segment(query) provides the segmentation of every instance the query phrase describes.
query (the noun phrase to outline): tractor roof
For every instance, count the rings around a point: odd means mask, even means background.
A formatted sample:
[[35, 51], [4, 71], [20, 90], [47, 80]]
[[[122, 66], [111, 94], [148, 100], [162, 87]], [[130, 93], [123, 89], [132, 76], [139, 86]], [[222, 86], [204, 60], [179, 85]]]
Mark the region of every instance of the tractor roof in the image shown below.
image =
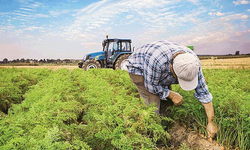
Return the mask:
[[116, 40], [119, 41], [124, 41], [131, 42], [131, 39], [107, 39], [112, 42]]

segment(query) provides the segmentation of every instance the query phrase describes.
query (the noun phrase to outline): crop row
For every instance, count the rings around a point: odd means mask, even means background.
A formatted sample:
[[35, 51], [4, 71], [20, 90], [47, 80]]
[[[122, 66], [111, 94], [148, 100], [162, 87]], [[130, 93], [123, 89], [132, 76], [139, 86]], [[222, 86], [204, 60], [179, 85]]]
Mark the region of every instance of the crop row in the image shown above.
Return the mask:
[[116, 148], [121, 149], [152, 149], [156, 148], [156, 141], [163, 140], [169, 138], [168, 134], [161, 125], [161, 117], [154, 115], [155, 106], [146, 107], [142, 101], [138, 98], [138, 94], [136, 89], [125, 72], [102, 69], [85, 72], [79, 69], [71, 71], [64, 69], [52, 73], [30, 89], [24, 96], [24, 101], [20, 104], [14, 104], [9, 110], [8, 115], [1, 117], [0, 126], [0, 149], [112, 149]]
[[46, 77], [51, 73], [51, 70], [47, 69], [14, 69], [16, 68], [6, 69], [0, 68], [0, 111], [4, 113], [8, 113], [8, 109], [13, 105], [11, 104], [16, 104], [21, 103], [23, 99], [23, 95], [31, 86], [36, 84], [41, 80]]

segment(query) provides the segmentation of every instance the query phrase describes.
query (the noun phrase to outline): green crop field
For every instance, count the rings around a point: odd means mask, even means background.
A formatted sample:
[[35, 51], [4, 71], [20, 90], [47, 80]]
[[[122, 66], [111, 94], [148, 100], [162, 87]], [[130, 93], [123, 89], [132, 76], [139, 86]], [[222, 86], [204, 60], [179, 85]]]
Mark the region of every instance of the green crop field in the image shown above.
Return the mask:
[[[194, 129], [202, 134], [206, 135], [206, 116], [202, 105], [193, 96], [194, 91], [185, 92], [177, 85], [173, 85], [173, 90], [178, 92], [184, 97], [184, 104], [178, 108], [174, 106], [170, 108], [172, 113], [167, 117], [158, 116], [154, 114], [155, 107], [152, 105], [146, 107], [143, 100], [139, 98], [138, 92], [125, 71], [106, 69], [94, 69], [87, 71], [79, 69], [70, 70], [66, 69], [61, 69], [54, 71], [47, 69], [34, 69], [0, 68], [0, 106], [1, 110], [0, 115], [0, 149], [157, 149], [157, 142], [161, 141], [164, 142], [171, 137], [165, 129], [165, 125], [161, 122], [178, 122]], [[231, 147], [235, 149], [238, 147], [243, 150], [250, 150], [250, 85], [249, 69], [203, 69], [208, 87], [213, 96], [213, 102], [215, 110], [215, 118], [220, 130], [215, 139], [220, 144], [228, 148]]]

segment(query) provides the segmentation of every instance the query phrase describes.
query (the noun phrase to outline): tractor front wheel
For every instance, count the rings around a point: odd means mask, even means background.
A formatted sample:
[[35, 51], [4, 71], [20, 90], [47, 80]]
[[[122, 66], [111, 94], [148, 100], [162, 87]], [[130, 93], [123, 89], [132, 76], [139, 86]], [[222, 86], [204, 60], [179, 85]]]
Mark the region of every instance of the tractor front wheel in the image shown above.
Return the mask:
[[83, 64], [83, 62], [79, 62], [78, 65], [79, 68], [82, 68]]
[[115, 70], [118, 69], [124, 70], [127, 71], [127, 65], [126, 67], [128, 58], [130, 55], [131, 54], [125, 54], [121, 56], [117, 59], [117, 60], [115, 64]]
[[88, 59], [90, 60], [85, 61], [82, 66], [82, 70], [83, 69], [86, 71], [89, 69], [101, 68], [101, 64], [97, 61], [92, 59]]

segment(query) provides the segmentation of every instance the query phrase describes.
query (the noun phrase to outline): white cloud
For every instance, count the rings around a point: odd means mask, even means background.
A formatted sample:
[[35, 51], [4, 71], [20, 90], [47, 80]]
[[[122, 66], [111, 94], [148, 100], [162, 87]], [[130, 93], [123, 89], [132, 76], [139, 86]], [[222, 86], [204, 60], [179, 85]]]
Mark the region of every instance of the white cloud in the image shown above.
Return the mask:
[[[173, 4], [168, 1], [147, 1], [141, 0], [135, 1], [126, 0], [118, 2], [101, 1], [93, 3], [79, 11], [75, 16], [76, 18], [75, 22], [69, 26], [64, 28], [64, 33], [60, 35], [72, 41], [79, 41], [83, 43], [97, 41], [97, 39], [102, 40], [107, 33], [112, 37], [118, 37], [126, 35], [139, 45], [149, 41], [169, 38], [179, 42], [185, 41], [190, 44], [194, 43], [198, 43], [202, 44], [211, 42], [212, 41], [216, 42], [223, 41], [230, 39], [231, 31], [235, 31], [236, 25], [232, 24], [237, 20], [244, 20], [248, 18], [248, 16], [243, 14], [227, 14], [223, 12], [209, 9], [204, 6], [195, 9], [195, 11], [190, 10], [185, 14], [175, 11], [178, 6]], [[199, 17], [204, 14], [208, 14], [212, 16], [220, 16], [208, 21]], [[192, 28], [185, 31], [184, 29], [190, 26], [186, 24], [196, 24]], [[137, 26], [138, 30], [130, 30], [130, 26]], [[190, 40], [190, 32], [195, 33]], [[176, 4], [183, 1], [175, 1]], [[137, 21], [131, 21], [134, 17]], [[187, 35], [185, 39], [181, 35]], [[126, 25], [126, 30], [123, 29], [124, 25]], [[123, 31], [130, 31], [125, 34]], [[99, 36], [103, 34], [103, 38]], [[174, 38], [170, 36], [175, 35]], [[109, 12], [113, 9], [112, 13]], [[197, 0], [192, 2], [198, 2]], [[118, 24], [122, 22], [124, 24]]]
[[199, 36], [192, 39], [193, 43], [197, 43], [198, 42], [199, 44], [210, 43], [215, 42], [219, 42], [223, 41], [228, 40], [230, 36], [227, 34], [219, 31], [217, 32], [211, 32], [207, 34], [206, 34], [203, 36]]
[[20, 3], [27, 4], [28, 3], [33, 0], [16, 0]]
[[236, 0], [238, 1], [233, 1], [233, 3], [237, 6], [238, 5], [249, 4], [249, 1], [247, 0]]
[[247, 9], [248, 12], [250, 12], [250, 9]]
[[240, 15], [240, 17], [239, 15], [240, 19], [248, 19], [248, 15]]
[[222, 13], [218, 11], [219, 12], [209, 12], [208, 14], [211, 16], [224, 16], [225, 14], [226, 13]]
[[35, 14], [32, 16], [36, 17], [41, 18], [48, 18], [50, 16], [43, 14]]
[[[173, 2], [168, 1], [156, 0], [141, 0], [133, 1], [135, 0], [113, 1], [105, 0], [93, 3], [84, 8], [74, 15], [76, 19], [74, 23], [67, 27], [65, 27], [65, 31], [64, 35], [69, 39], [73, 40], [78, 40], [82, 41], [87, 39], [79, 35], [74, 33], [77, 31], [87, 36], [92, 32], [92, 36], [96, 37], [101, 34], [107, 35], [111, 28], [113, 33], [117, 30], [121, 31], [125, 29], [118, 29], [118, 27], [126, 25], [130, 29], [129, 25], [136, 26], [133, 24], [139, 24], [140, 32], [144, 33], [150, 30], [151, 32], [151, 28], [156, 28], [162, 32], [166, 30], [166, 27], [171, 25], [175, 26], [174, 24], [180, 24], [180, 20], [176, 19], [176, 14], [169, 10], [174, 6], [167, 7], [171, 2], [171, 4], [180, 2], [182, 0], [177, 0]], [[148, 28], [148, 30], [145, 29]]]
[[75, 3], [79, 1], [80, 0], [67, 0], [70, 2]]
[[43, 7], [44, 5], [44, 4], [39, 2], [35, 2], [31, 4], [30, 4], [27, 6], [25, 6], [31, 8], [35, 9], [39, 7]]
[[225, 13], [217, 12], [216, 14], [217, 16], [221, 16], [225, 15]]
[[250, 28], [249, 30], [241, 31], [237, 31], [235, 34], [235, 36], [248, 35], [250, 34]]
[[[234, 14], [226, 16], [225, 16], [200, 23], [186, 34], [185, 34], [178, 36], [172, 36], [170, 39], [173, 41], [179, 42], [186, 45], [202, 45], [210, 43], [214, 43], [223, 42], [230, 40], [237, 34], [245, 33], [246, 31], [240, 31], [240, 32], [236, 30], [237, 25], [232, 24], [232, 22], [243, 20], [243, 21], [248, 18], [248, 16], [243, 14]], [[250, 32], [248, 31], [247, 31], [248, 34]]]
[[171, 41], [175, 41], [180, 43], [184, 45], [193, 45], [198, 46], [196, 45], [201, 45], [209, 43], [215, 43], [225, 41], [230, 39], [232, 33], [234, 32], [228, 32], [222, 31], [210, 30], [212, 31], [207, 31], [202, 33], [198, 31], [199, 32], [193, 32], [188, 34], [184, 34], [179, 36], [174, 36], [170, 38]]
[[66, 14], [70, 12], [70, 10], [52, 10], [48, 12], [50, 13], [50, 15], [54, 17], [57, 17], [61, 15]]
[[199, 5], [199, 3], [200, 5], [199, 0], [186, 0], [196, 5]]
[[21, 8], [20, 9], [20, 10], [29, 11], [34, 11], [34, 9], [32, 9], [23, 7]]
[[43, 29], [45, 28], [35, 26], [31, 26], [26, 28], [23, 30], [33, 31], [39, 29]]
[[0, 33], [3, 32], [10, 31], [12, 31], [16, 28], [12, 25], [9, 25], [1, 26], [0, 24]]

